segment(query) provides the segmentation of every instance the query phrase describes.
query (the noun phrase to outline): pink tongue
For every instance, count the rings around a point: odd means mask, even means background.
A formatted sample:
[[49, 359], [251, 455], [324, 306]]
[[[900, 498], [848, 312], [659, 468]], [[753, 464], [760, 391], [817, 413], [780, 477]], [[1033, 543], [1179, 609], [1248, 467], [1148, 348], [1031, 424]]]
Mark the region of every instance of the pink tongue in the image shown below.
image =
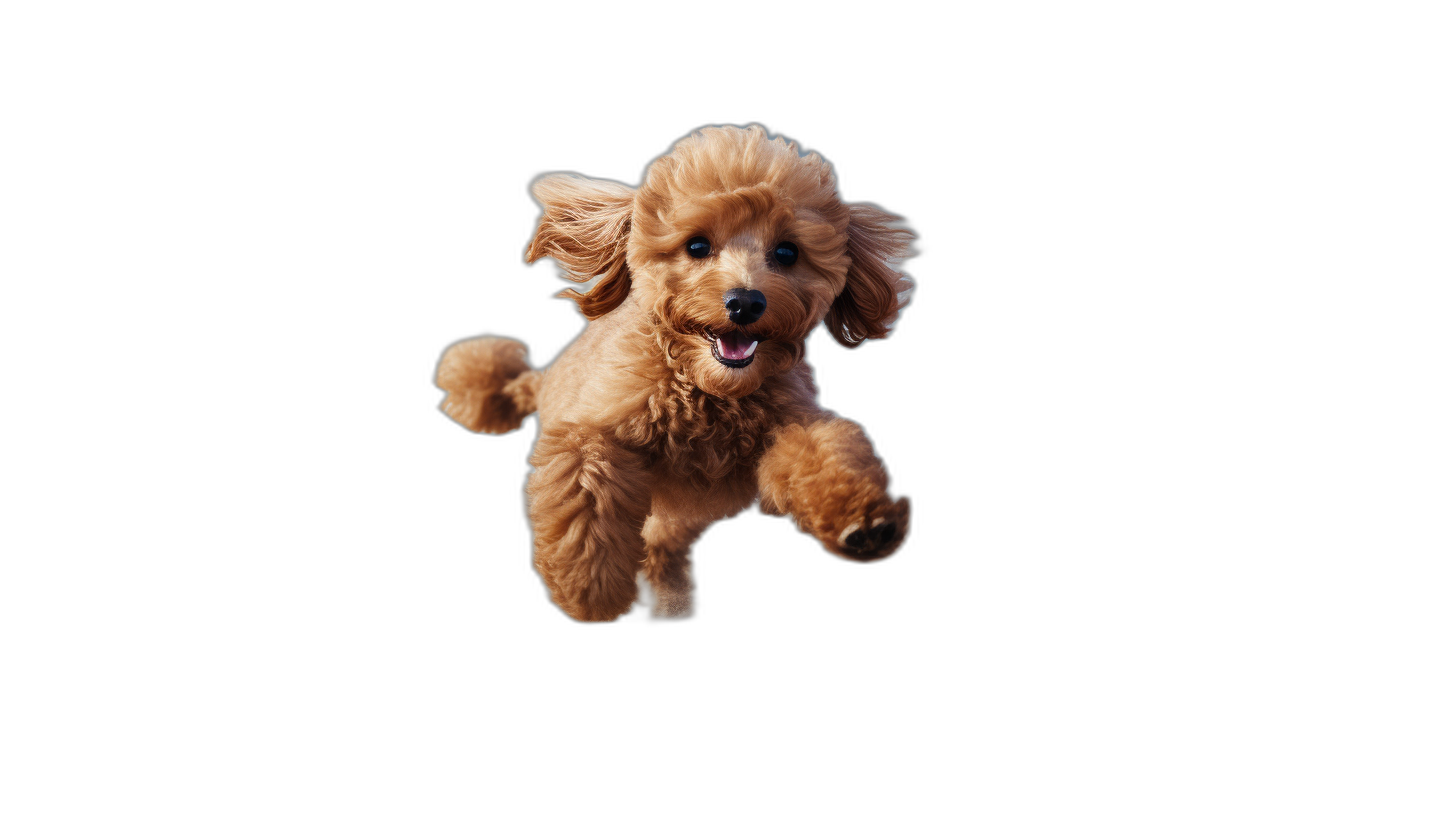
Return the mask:
[[752, 341], [741, 333], [736, 331], [727, 335], [720, 337], [720, 349], [724, 356], [730, 359], [744, 359], [747, 355]]

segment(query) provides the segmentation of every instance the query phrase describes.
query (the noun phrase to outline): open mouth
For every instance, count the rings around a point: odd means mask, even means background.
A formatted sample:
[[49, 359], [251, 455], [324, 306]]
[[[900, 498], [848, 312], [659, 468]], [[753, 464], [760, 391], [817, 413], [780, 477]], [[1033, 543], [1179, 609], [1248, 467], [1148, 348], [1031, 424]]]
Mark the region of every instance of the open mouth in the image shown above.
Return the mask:
[[721, 335], [708, 331], [704, 332], [710, 344], [710, 348], [716, 360], [725, 366], [735, 368], [745, 367], [752, 362], [758, 341], [740, 330], [736, 329]]

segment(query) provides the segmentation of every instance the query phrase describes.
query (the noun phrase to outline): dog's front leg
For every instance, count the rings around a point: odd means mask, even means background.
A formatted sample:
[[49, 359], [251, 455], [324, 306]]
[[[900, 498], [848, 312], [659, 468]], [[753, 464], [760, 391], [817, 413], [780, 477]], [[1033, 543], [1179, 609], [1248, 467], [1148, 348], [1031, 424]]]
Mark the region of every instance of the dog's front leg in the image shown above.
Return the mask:
[[675, 518], [668, 514], [654, 514], [648, 517], [643, 529], [643, 535], [646, 546], [646, 561], [643, 569], [655, 597], [653, 616], [658, 617], [685, 617], [692, 614], [692, 584], [689, 552], [691, 545], [707, 527], [706, 523]]
[[758, 472], [761, 509], [774, 515], [790, 514], [802, 530], [818, 539], [830, 551], [859, 561], [886, 557], [898, 547], [909, 528], [909, 499], [893, 500], [887, 492], [888, 476], [859, 425], [847, 420], [825, 415], [778, 428], [769, 447], [760, 461]]
[[637, 595], [636, 576], [645, 558], [642, 528], [651, 503], [644, 458], [598, 434], [579, 429], [563, 431], [544, 431], [530, 460], [535, 468], [528, 482], [529, 509], [535, 536], [535, 562], [556, 603], [568, 614], [579, 620], [598, 621], [612, 620], [629, 609]]

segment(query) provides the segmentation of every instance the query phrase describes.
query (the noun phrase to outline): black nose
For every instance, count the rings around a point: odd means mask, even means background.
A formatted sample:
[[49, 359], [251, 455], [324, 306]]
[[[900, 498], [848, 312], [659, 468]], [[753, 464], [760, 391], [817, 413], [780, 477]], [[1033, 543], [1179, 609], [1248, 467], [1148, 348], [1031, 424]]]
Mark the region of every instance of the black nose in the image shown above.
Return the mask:
[[767, 306], [767, 299], [760, 291], [734, 288], [724, 294], [724, 303], [728, 312], [730, 320], [740, 325], [745, 325], [753, 323], [763, 315]]

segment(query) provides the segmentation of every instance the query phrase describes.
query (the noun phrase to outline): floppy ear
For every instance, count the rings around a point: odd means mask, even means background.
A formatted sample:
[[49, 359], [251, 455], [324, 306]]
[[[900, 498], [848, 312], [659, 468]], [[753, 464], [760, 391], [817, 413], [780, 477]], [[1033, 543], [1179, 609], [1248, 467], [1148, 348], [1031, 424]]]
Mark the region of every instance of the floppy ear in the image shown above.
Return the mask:
[[850, 264], [845, 287], [832, 304], [825, 321], [832, 336], [844, 346], [855, 347], [865, 340], [886, 337], [903, 304], [902, 299], [914, 283], [894, 266], [910, 255], [910, 244], [916, 235], [909, 230], [895, 225], [900, 219], [869, 204], [848, 205], [851, 217], [848, 229], [848, 249]]
[[533, 262], [544, 255], [556, 260], [568, 279], [581, 284], [599, 275], [602, 279], [588, 292], [566, 289], [560, 295], [573, 299], [588, 319], [594, 319], [612, 310], [627, 297], [631, 283], [625, 260], [634, 193], [634, 189], [618, 183], [565, 174], [551, 174], [538, 179], [532, 186], [532, 194], [542, 203], [544, 211], [535, 235], [527, 250], [526, 261]]

